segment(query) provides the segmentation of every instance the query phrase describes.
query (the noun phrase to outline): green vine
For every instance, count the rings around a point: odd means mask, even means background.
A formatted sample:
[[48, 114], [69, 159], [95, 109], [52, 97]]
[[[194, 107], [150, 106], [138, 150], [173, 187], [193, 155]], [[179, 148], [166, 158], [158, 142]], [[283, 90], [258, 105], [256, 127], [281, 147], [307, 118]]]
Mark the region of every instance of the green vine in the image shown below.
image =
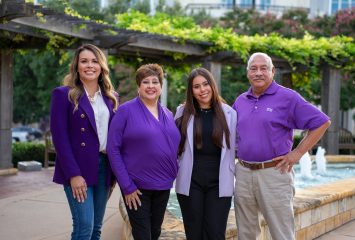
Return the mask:
[[349, 70], [355, 68], [354, 58], [355, 54], [355, 46], [352, 38], [343, 36], [339, 36], [328, 38], [315, 38], [307, 33], [302, 39], [288, 38], [283, 37], [277, 34], [248, 36], [235, 34], [232, 29], [226, 29], [219, 27], [207, 28], [203, 28], [193, 22], [192, 18], [186, 17], [172, 17], [163, 13], [158, 13], [154, 16], [149, 16], [139, 12], [132, 10], [126, 13], [117, 15], [117, 26], [123, 28], [139, 31], [152, 33], [166, 35], [178, 38], [182, 43], [186, 40], [206, 41], [214, 44], [207, 50], [210, 53], [221, 51], [231, 51], [237, 54], [242, 59], [246, 61], [250, 53], [257, 51], [264, 51], [271, 55], [282, 58], [288, 61], [295, 71], [296, 64], [301, 64], [313, 69], [323, 60], [328, 63], [336, 67], [342, 67]]
[[[249, 36], [236, 34], [231, 28], [223, 28], [219, 26], [207, 28], [204, 28], [196, 24], [192, 18], [184, 16], [179, 17], [173, 16], [158, 12], [154, 17], [134, 10], [131, 10], [123, 14], [116, 15], [116, 27], [127, 29], [170, 36], [173, 40], [183, 44], [188, 40], [199, 42], [208, 42], [213, 44], [207, 49], [207, 53], [215, 53], [221, 51], [228, 51], [233, 52], [245, 62], [250, 54], [257, 51], [265, 52], [272, 56], [278, 57], [287, 61], [295, 72], [299, 72], [298, 66], [302, 65], [307, 67], [307, 74], [298, 74], [297, 77], [293, 77], [295, 84], [308, 83], [310, 79], [315, 79], [319, 78], [319, 68], [321, 63], [325, 62], [335, 67], [350, 71], [355, 70], [355, 46], [354, 41], [351, 37], [341, 36], [316, 38], [307, 33], [300, 39], [290, 38], [286, 38], [274, 33], [267, 35], [259, 35]], [[75, 41], [71, 38], [47, 32], [46, 35], [50, 39], [46, 49], [50, 50], [57, 49], [64, 45], [69, 46]], [[89, 20], [91, 19], [81, 15], [67, 5], [65, 8], [65, 14], [82, 19]], [[176, 60], [183, 60], [186, 55], [179, 53], [167, 52], [166, 54], [171, 56]], [[86, 24], [81, 24], [75, 30], [85, 29]], [[137, 62], [143, 61], [142, 56], [137, 55]], [[108, 25], [108, 23], [101, 21], [94, 21], [100, 24]], [[111, 31], [110, 34], [115, 35], [115, 31]], [[39, 14], [38, 18], [43, 18]]]
[[[354, 59], [355, 53], [355, 47], [354, 40], [350, 37], [338, 36], [327, 38], [315, 38], [311, 35], [307, 33], [302, 39], [288, 38], [283, 37], [277, 34], [248, 36], [235, 34], [231, 28], [226, 29], [221, 27], [203, 28], [195, 23], [192, 18], [183, 16], [181, 17], [172, 16], [158, 12], [154, 17], [134, 10], [131, 10], [125, 13], [117, 15], [117, 27], [139, 31], [170, 36], [176, 38], [182, 45], [186, 40], [190, 40], [213, 43], [207, 50], [208, 53], [213, 53], [221, 51], [230, 51], [236, 53], [242, 60], [246, 61], [248, 57], [252, 52], [259, 51], [267, 52], [269, 54], [287, 60], [295, 71], [298, 64], [306, 65], [312, 72], [316, 71], [318, 66], [322, 60], [333, 66], [350, 70], [355, 69], [355, 63]], [[81, 19], [90, 20], [88, 17], [82, 16], [76, 11], [69, 7], [65, 7], [65, 13]], [[59, 41], [69, 42], [63, 37], [61, 38], [54, 34], [54, 39], [51, 39], [49, 45], [56, 47]], [[183, 59], [184, 55], [177, 53], [172, 53], [166, 52], [171, 55], [176, 59]], [[81, 24], [77, 29], [83, 29], [85, 24]], [[109, 24], [102, 21], [95, 21], [101, 24]]]

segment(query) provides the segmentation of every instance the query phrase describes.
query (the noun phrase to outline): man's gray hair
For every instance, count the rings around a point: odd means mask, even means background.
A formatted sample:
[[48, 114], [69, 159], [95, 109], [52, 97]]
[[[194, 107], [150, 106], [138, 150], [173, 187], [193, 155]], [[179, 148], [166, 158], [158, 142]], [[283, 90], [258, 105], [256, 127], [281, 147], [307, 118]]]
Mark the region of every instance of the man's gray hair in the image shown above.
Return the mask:
[[250, 57], [247, 64], [247, 70], [249, 70], [250, 66], [253, 61], [255, 57], [260, 56], [264, 58], [266, 60], [268, 69], [271, 71], [274, 66], [272, 62], [272, 60], [270, 56], [264, 53], [260, 52], [255, 52], [257, 53], [253, 53]]

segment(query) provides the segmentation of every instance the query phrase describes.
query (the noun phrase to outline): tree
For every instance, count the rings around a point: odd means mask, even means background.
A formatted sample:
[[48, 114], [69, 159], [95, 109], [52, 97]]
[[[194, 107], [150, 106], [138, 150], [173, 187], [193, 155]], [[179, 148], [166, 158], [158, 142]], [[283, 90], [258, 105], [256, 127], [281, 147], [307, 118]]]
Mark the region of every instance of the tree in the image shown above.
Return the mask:
[[[100, 4], [99, 6], [99, 1], [95, 0], [73, 0], [69, 1], [61, 0], [45, 0], [44, 5], [49, 8], [53, 9], [59, 12], [64, 12], [65, 8], [70, 8], [78, 12], [81, 16], [86, 16], [93, 20], [101, 20], [105, 21], [109, 23], [114, 23], [116, 18], [115, 19], [115, 15], [121, 13], [126, 12], [130, 7], [132, 3], [132, 0], [111, 0], [109, 6], [105, 8], [101, 9]], [[143, 11], [146, 3], [137, 3], [137, 7], [140, 7]], [[148, 8], [149, 6], [149, 0], [148, 2]], [[147, 0], [144, 1], [147, 2]]]
[[343, 79], [341, 87], [341, 97], [340, 101], [341, 109], [345, 111], [348, 110], [349, 110], [355, 107], [355, 98], [353, 97], [355, 92], [355, 71], [350, 71], [352, 72], [344, 73], [343, 75]]
[[221, 94], [226, 102], [231, 106], [234, 102], [237, 96], [238, 96], [242, 93], [248, 90], [249, 86], [250, 86], [246, 74], [245, 66], [244, 66], [238, 65], [240, 66], [223, 66], [222, 70], [221, 83]]
[[355, 8], [353, 7], [354, 8], [338, 11], [335, 17], [335, 22], [336, 28], [333, 34], [341, 34], [355, 38], [355, 30], [354, 32], [355, 26]]
[[166, 5], [166, 1], [164, 0], [159, 0], [159, 2], [156, 8], [156, 11], [159, 12], [163, 12], [168, 14], [172, 16], [185, 16], [186, 14], [180, 3], [176, 0], [174, 0], [173, 5], [171, 6]]
[[[64, 76], [68, 71], [72, 54], [72, 50], [51, 52], [43, 50], [34, 50], [22, 51], [15, 54], [14, 59], [14, 88], [13, 121], [17, 123], [27, 124], [40, 121], [43, 119], [48, 119], [51, 90], [60, 85]], [[48, 0], [44, 2], [45, 6], [49, 7], [63, 13], [66, 7], [72, 7], [81, 14], [88, 15], [93, 19], [104, 19], [111, 23], [116, 18], [113, 16], [121, 11], [123, 12], [127, 10], [130, 1], [115, 0], [116, 6], [107, 8], [101, 10], [97, 0], [92, 0], [85, 1], [75, 0], [69, 2], [62, 0]], [[119, 82], [128, 76], [111, 70], [111, 76], [114, 86], [118, 86]]]
[[355, 38], [355, 8], [338, 11], [335, 15], [330, 16], [326, 15], [312, 19], [308, 18], [308, 14], [305, 10], [297, 9], [284, 12], [281, 17], [269, 13], [265, 14], [261, 14], [253, 9], [244, 9], [236, 8], [229, 12], [220, 18], [220, 25], [227, 28], [232, 28], [236, 33], [248, 35], [278, 33], [283, 36], [286, 37], [302, 38], [307, 32], [317, 37], [328, 37], [338, 35], [345, 35]]
[[[318, 38], [325, 37], [329, 37], [339, 35], [343, 35], [355, 38], [355, 9], [350, 9], [338, 11], [335, 15], [330, 16], [326, 15], [321, 17], [317, 17], [309, 20], [307, 12], [300, 10], [291, 10], [286, 12], [279, 18], [271, 14], [261, 14], [252, 9], [239, 9], [237, 8], [232, 11], [225, 14], [220, 20], [219, 24], [225, 28], [232, 28], [235, 33], [246, 35], [252, 35], [259, 34], [259, 35], [276, 33], [288, 38], [303, 38], [307, 32]], [[293, 75], [293, 82], [298, 91], [306, 98], [316, 103], [320, 104], [320, 98], [321, 84], [320, 75], [315, 75], [304, 73], [297, 73]], [[343, 75], [341, 91], [341, 100], [340, 105], [342, 110], [347, 110], [355, 107], [355, 96], [353, 93], [355, 90], [355, 83], [354, 81], [355, 75], [353, 71], [343, 71]], [[227, 73], [227, 75], [234, 76], [242, 77], [242, 74], [238, 75]], [[304, 85], [305, 79], [308, 79], [309, 85]], [[301, 77], [303, 80], [299, 85], [298, 81]], [[227, 87], [224, 91], [230, 91]], [[224, 69], [228, 72], [233, 70]]]
[[216, 19], [212, 17], [208, 14], [206, 10], [203, 9], [195, 13], [193, 12], [190, 13], [190, 15], [196, 23], [200, 25], [200, 26], [204, 28], [208, 28], [214, 26], [216, 26], [218, 23], [218, 19]]
[[140, 1], [136, 1], [136, 2], [133, 6], [134, 9], [138, 11], [143, 13], [148, 14], [150, 13], [150, 0], [144, 0]]
[[48, 115], [51, 90], [55, 87], [60, 85], [62, 79], [68, 68], [69, 61], [65, 60], [61, 64], [59, 54], [54, 55], [48, 51], [30, 50], [26, 54], [20, 53], [14, 55], [14, 93], [13, 122], [20, 122], [26, 124], [39, 121], [42, 118]]
[[132, 1], [130, 0], [111, 0], [109, 6], [101, 10], [103, 15], [103, 20], [104, 20], [109, 23], [114, 23], [116, 19], [115, 15], [121, 13], [128, 11]]

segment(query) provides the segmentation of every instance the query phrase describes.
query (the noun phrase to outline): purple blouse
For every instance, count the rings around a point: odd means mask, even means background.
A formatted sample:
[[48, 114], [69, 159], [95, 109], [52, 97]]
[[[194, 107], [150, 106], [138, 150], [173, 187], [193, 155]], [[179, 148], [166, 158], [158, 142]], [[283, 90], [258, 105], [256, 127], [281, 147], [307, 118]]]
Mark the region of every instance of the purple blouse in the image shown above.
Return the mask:
[[286, 154], [291, 150], [293, 142], [293, 129], [301, 129], [314, 130], [329, 120], [329, 117], [307, 101], [296, 92], [292, 90], [279, 85], [274, 81], [263, 94], [257, 98], [252, 93], [251, 89], [247, 92], [240, 95], [236, 100], [233, 107], [237, 112], [238, 116], [237, 123], [237, 130], [238, 134], [237, 141], [237, 152], [238, 158], [248, 161], [255, 162], [262, 162]]
[[158, 104], [159, 116], [159, 121], [155, 118], [138, 97], [121, 105], [118, 109], [110, 125], [108, 137], [107, 151], [112, 169], [124, 194], [129, 194], [135, 191], [137, 188], [151, 190], [165, 190], [170, 189], [177, 175], [178, 166], [177, 161], [177, 152], [180, 139], [180, 135], [174, 121], [172, 113], [167, 109]]

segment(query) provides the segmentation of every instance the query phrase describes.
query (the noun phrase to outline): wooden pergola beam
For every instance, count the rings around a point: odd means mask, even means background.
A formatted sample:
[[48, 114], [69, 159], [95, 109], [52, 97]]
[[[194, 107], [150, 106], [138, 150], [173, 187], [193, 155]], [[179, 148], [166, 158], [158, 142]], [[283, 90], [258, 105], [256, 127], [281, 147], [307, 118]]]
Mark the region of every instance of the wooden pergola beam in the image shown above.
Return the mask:
[[16, 33], [34, 37], [41, 39], [47, 39], [44, 35], [39, 33], [37, 30], [36, 32], [34, 27], [28, 26], [16, 23], [12, 21], [11, 21], [4, 24], [0, 24], [0, 30], [7, 31], [10, 33]]
[[[130, 47], [145, 49], [153, 49], [158, 51], [162, 51], [180, 53], [191, 55], [203, 56], [206, 54], [204, 50], [201, 46], [197, 44], [185, 43], [184, 44], [172, 41], [171, 39], [158, 39], [151, 37], [151, 39], [147, 38], [145, 38], [139, 37], [141, 38], [137, 38], [137, 41], [132, 43], [127, 44], [127, 48]], [[120, 49], [125, 50], [126, 45]]]
[[27, 5], [22, 2], [6, 0], [1, 0], [0, 3], [0, 23], [4, 23], [16, 18], [31, 15], [34, 11], [27, 6], [29, 5]]
[[92, 32], [85, 29], [80, 29], [71, 24], [67, 24], [64, 20], [62, 24], [59, 24], [57, 19], [52, 19], [54, 18], [44, 16], [42, 20], [37, 18], [38, 17], [24, 17], [13, 19], [12, 22], [31, 27], [36, 27], [36, 28], [48, 31], [59, 34], [61, 34], [86, 40], [94, 40], [95, 35]]

